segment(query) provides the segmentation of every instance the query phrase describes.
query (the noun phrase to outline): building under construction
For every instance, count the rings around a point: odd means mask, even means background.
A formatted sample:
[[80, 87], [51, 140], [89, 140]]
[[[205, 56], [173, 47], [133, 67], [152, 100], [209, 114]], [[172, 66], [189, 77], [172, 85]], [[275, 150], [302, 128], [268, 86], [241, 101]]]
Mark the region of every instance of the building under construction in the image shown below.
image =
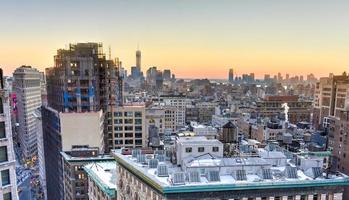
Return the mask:
[[[62, 167], [60, 150], [62, 152], [62, 137], [60, 127], [61, 120], [57, 113], [65, 113], [69, 112], [80, 113], [103, 111], [104, 126], [103, 137], [105, 142], [110, 135], [108, 132], [111, 122], [106, 114], [109, 109], [122, 104], [122, 81], [119, 75], [119, 62], [111, 59], [110, 53], [108, 59], [103, 52], [103, 47], [101, 43], [78, 43], [76, 44], [70, 44], [68, 49], [59, 49], [54, 57], [54, 67], [46, 69], [47, 89], [47, 94], [48, 106], [43, 108], [42, 112], [47, 116], [43, 121], [45, 141], [44, 147], [45, 151], [47, 183], [47, 195], [53, 199], [63, 199], [62, 174]], [[108, 149], [105, 145], [100, 149]]]

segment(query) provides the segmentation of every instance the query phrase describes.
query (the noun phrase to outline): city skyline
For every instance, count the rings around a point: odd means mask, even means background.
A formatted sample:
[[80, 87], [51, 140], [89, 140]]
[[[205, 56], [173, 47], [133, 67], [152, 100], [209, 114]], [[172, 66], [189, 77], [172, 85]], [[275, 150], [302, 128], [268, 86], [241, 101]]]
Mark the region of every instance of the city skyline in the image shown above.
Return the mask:
[[111, 45], [112, 57], [119, 57], [129, 72], [131, 66], [136, 65], [135, 52], [139, 43], [142, 54], [142, 71], [154, 65], [161, 69], [170, 68], [179, 78], [212, 78], [227, 79], [228, 69], [233, 68], [238, 75], [254, 72], [259, 79], [265, 74], [274, 74], [285, 71], [292, 75], [304, 75], [313, 72], [317, 77], [326, 76], [331, 72], [339, 74], [346, 70], [349, 64], [346, 53], [349, 49], [348, 24], [349, 15], [346, 11], [349, 7], [349, 3], [344, 1], [329, 2], [325, 1], [286, 1], [282, 2], [272, 1], [265, 2], [251, 1], [232, 2], [228, 1], [213, 2], [207, 1], [201, 4], [194, 1], [173, 1], [169, 2], [157, 1], [146, 2], [138, 1], [110, 1], [82, 3], [81, 1], [65, 1], [57, 3], [38, 1], [32, 1], [19, 4], [14, 2], [2, 2], [4, 12], [0, 13], [0, 24], [3, 28], [0, 51], [1, 63], [5, 74], [10, 76], [16, 67], [23, 65], [30, 65], [41, 70], [53, 66], [53, 57], [58, 49], [65, 48], [69, 43], [86, 42], [103, 42], [106, 55]]

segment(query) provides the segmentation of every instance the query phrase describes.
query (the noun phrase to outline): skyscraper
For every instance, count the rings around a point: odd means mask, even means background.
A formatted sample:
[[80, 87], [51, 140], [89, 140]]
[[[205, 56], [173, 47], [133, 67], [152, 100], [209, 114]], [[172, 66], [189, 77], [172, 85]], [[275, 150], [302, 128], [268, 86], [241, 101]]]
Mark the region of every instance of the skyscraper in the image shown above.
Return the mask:
[[25, 159], [30, 159], [37, 154], [37, 130], [35, 125], [34, 114], [35, 110], [41, 106], [41, 73], [36, 69], [29, 66], [22, 66], [17, 68], [13, 74], [14, 78], [14, 89], [17, 96], [17, 109], [18, 113], [17, 118], [19, 125], [18, 137], [21, 149]]
[[[117, 100], [116, 96], [118, 88], [118, 74], [117, 64], [112, 60], [107, 60], [101, 43], [79, 43], [77, 44], [70, 44], [69, 49], [59, 49], [55, 57], [55, 66], [51, 68], [46, 69], [47, 91], [48, 106], [42, 109], [45, 157], [47, 188], [47, 196], [51, 199], [63, 199], [63, 193], [62, 160], [60, 152], [64, 146], [63, 141], [66, 141], [64, 137], [70, 138], [68, 134], [74, 134], [74, 125], [67, 123], [66, 117], [71, 114], [75, 117], [80, 124], [86, 121], [85, 125], [88, 126], [90, 122], [86, 112], [95, 113], [95, 115], [102, 112], [102, 127], [101, 131], [105, 133], [102, 136], [102, 140], [106, 141], [106, 137], [108, 137], [108, 123], [111, 122], [108, 117], [104, 117], [107, 110], [116, 104]], [[87, 140], [77, 140], [75, 145], [89, 145]], [[104, 147], [98, 147], [103, 151]], [[85, 137], [90, 137], [90, 135], [85, 135]]]
[[138, 67], [141, 71], [141, 52], [142, 51], [138, 50], [136, 52], [136, 67]]
[[8, 91], [5, 89], [3, 79], [2, 73], [2, 69], [0, 67], [0, 169], [1, 181], [0, 179], [1, 184], [0, 189], [0, 199], [9, 200], [17, 200], [18, 198], [17, 193], [17, 189], [15, 167], [15, 156], [13, 147], [11, 122], [10, 107], [9, 100], [10, 100]]
[[167, 69], [163, 70], [163, 80], [166, 81], [170, 80], [171, 78], [171, 70], [170, 69]]
[[233, 68], [230, 68], [229, 70], [228, 79], [230, 83], [234, 82], [234, 73]]

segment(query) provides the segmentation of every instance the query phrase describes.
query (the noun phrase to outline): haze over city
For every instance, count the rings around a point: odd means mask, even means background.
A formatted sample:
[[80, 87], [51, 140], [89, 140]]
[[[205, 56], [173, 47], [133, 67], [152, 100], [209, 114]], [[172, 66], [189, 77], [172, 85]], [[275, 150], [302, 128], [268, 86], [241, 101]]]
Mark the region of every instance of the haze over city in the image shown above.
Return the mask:
[[349, 200], [349, 151], [349, 1], [298, 0], [103, 0], [19, 1], [0, 1], [0, 200], [274, 200]]
[[330, 72], [340, 73], [346, 70], [349, 65], [348, 57], [349, 47], [349, 1], [330, 1], [318, 0], [302, 1], [298, 0], [286, 1], [218, 1], [154, 1], [77, 1], [53, 2], [47, 1], [7, 1], [1, 2], [0, 24], [1, 28], [0, 65], [4, 67], [5, 74], [10, 75], [15, 68], [23, 64], [34, 66], [40, 70], [53, 66], [53, 57], [57, 49], [64, 48], [71, 42], [102, 42], [106, 53], [111, 46], [112, 57], [119, 57], [128, 71], [134, 64], [134, 54], [138, 44], [142, 52], [142, 63], [144, 67], [156, 66], [161, 69], [170, 68], [179, 78], [226, 78], [226, 71], [233, 66], [236, 74], [255, 72], [256, 77], [261, 78], [265, 73], [276, 74], [282, 70], [295, 75], [313, 73], [317, 76], [327, 76]]

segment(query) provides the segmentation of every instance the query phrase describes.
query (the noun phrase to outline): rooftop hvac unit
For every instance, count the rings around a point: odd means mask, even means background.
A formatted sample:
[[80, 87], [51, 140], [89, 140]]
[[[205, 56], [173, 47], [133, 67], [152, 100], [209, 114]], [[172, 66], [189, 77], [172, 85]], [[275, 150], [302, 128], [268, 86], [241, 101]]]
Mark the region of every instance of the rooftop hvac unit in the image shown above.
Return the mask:
[[209, 172], [208, 170], [207, 177], [208, 181], [212, 182], [216, 182], [220, 181], [219, 171], [215, 170], [210, 170]]
[[188, 175], [189, 181], [190, 183], [194, 183], [201, 182], [200, 178], [200, 174], [199, 171], [190, 171]]
[[150, 159], [148, 163], [149, 168], [157, 168], [158, 166], [158, 160], [156, 159]]
[[173, 175], [173, 185], [184, 185], [185, 183], [185, 174], [182, 172], [175, 172]]
[[168, 168], [167, 165], [163, 164], [159, 164], [157, 167], [157, 175], [160, 177], [164, 177], [169, 176], [168, 172]]

